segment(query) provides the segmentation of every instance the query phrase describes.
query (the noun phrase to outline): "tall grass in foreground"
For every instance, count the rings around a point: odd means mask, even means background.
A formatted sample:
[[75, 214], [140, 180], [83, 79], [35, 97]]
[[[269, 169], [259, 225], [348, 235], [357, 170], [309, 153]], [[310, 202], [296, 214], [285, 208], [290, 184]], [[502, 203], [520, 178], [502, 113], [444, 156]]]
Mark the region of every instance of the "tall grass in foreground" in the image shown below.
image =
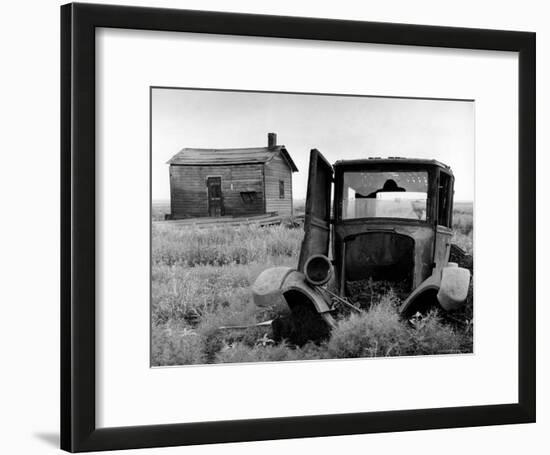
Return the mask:
[[470, 334], [458, 331], [443, 323], [435, 311], [424, 317], [411, 321], [401, 319], [398, 312], [398, 302], [392, 294], [381, 297], [378, 303], [361, 315], [354, 314], [340, 321], [327, 341], [318, 345], [310, 343], [302, 347], [293, 346], [283, 343], [276, 345], [268, 338], [268, 333], [257, 328], [227, 334], [215, 324], [199, 325], [196, 330], [176, 329], [169, 327], [156, 327], [153, 332], [153, 364], [158, 365], [169, 365], [203, 363], [226, 363], [346, 358], [371, 357], [387, 357], [409, 355], [431, 355], [467, 352], [472, 352], [472, 339]]
[[[258, 275], [267, 268], [280, 265], [296, 267], [303, 233], [303, 229], [290, 229], [284, 226], [261, 227], [249, 226], [200, 229], [160, 223], [152, 226], [152, 365], [173, 365], [318, 359], [349, 357], [386, 356], [472, 352], [472, 338], [471, 327], [461, 330], [456, 330], [443, 323], [435, 313], [412, 323], [400, 320], [396, 307], [397, 303], [393, 295], [384, 293], [366, 314], [344, 318], [325, 343], [317, 345], [311, 343], [299, 348], [284, 343], [276, 345], [270, 338], [269, 330], [258, 328], [222, 331], [219, 326], [250, 324], [270, 319], [288, 310], [284, 308], [259, 309], [252, 303], [250, 287]], [[472, 252], [472, 214], [466, 206], [454, 214], [455, 241], [466, 251]]]
[[335, 358], [362, 357], [377, 357], [457, 353], [471, 351], [471, 347], [464, 335], [447, 325], [443, 324], [436, 310], [423, 317], [418, 317], [410, 321], [404, 321], [397, 312], [400, 302], [390, 293], [381, 297], [379, 302], [373, 306], [365, 313], [359, 315], [353, 314], [348, 318], [340, 322], [339, 326], [334, 330], [328, 343], [328, 353]]
[[[296, 266], [303, 230], [277, 226], [262, 228], [257, 226], [221, 227], [206, 229], [183, 228], [170, 224], [153, 226], [152, 237], [152, 358], [155, 365], [167, 365], [212, 362], [219, 349], [232, 338], [232, 334], [221, 334], [218, 330], [219, 326], [251, 324], [274, 317], [280, 309], [261, 310], [254, 306], [250, 292], [250, 287], [258, 275], [269, 266]], [[255, 341], [258, 334], [252, 330], [247, 332], [248, 339]]]

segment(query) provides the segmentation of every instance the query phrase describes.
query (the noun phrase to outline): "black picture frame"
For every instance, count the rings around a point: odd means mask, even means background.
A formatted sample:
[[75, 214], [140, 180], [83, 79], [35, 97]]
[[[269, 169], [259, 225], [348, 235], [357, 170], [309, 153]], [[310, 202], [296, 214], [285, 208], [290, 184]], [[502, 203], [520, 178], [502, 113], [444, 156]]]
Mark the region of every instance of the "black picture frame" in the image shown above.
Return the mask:
[[[535, 146], [535, 33], [489, 30], [228, 13], [88, 4], [69, 4], [61, 8], [61, 448], [70, 452], [309, 437], [535, 422], [535, 417]], [[493, 405], [308, 416], [109, 428], [96, 428], [95, 421], [95, 143], [95, 31], [97, 27], [270, 37], [504, 51], [519, 52], [519, 296], [519, 353], [518, 402]]]

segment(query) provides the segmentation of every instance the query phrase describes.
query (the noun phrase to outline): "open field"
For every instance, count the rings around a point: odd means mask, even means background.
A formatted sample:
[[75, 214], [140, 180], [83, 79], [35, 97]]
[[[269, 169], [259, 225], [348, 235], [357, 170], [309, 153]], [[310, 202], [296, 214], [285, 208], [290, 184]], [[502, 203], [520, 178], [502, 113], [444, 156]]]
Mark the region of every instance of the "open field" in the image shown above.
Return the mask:
[[453, 227], [454, 233], [453, 238], [453, 242], [465, 250], [468, 254], [473, 255], [473, 204], [470, 202], [457, 202], [454, 204], [453, 219]]
[[151, 213], [152, 221], [161, 221], [165, 219], [165, 215], [170, 213], [170, 201], [153, 201], [151, 207]]
[[[262, 270], [277, 265], [296, 266], [303, 233], [302, 228], [290, 228], [285, 225], [265, 227], [252, 226], [218, 227], [199, 229], [160, 224], [152, 226], [152, 366], [207, 363], [245, 362], [432, 354], [472, 352], [472, 320], [455, 327], [444, 324], [439, 315], [434, 313], [411, 323], [400, 319], [396, 309], [400, 302], [392, 292], [378, 295], [376, 302], [364, 315], [343, 318], [328, 340], [319, 345], [310, 343], [300, 348], [284, 343], [276, 345], [270, 338], [269, 329], [219, 330], [220, 326], [243, 325], [264, 321], [284, 312], [285, 308], [260, 309], [254, 306], [249, 287]], [[470, 254], [472, 252], [473, 220], [471, 204], [457, 204], [454, 215], [455, 242]], [[153, 204], [152, 219], [163, 220], [168, 204]]]

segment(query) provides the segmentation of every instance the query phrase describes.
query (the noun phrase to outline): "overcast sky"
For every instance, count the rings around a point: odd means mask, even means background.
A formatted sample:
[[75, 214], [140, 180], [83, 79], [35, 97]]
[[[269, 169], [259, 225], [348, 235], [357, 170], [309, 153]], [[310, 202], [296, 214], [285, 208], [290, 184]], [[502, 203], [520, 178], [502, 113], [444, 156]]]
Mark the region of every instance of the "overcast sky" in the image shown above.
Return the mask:
[[455, 200], [472, 201], [474, 192], [474, 101], [422, 100], [372, 97], [212, 91], [179, 89], [152, 89], [152, 200], [169, 200], [169, 175], [167, 161], [183, 147], [226, 148], [267, 146], [267, 132], [276, 132], [278, 144], [284, 144], [300, 171], [293, 174], [294, 199], [306, 198], [307, 170], [310, 149], [316, 148], [332, 163], [340, 159], [356, 159], [376, 156], [383, 157], [394, 156], [436, 159], [452, 167], [455, 177]]

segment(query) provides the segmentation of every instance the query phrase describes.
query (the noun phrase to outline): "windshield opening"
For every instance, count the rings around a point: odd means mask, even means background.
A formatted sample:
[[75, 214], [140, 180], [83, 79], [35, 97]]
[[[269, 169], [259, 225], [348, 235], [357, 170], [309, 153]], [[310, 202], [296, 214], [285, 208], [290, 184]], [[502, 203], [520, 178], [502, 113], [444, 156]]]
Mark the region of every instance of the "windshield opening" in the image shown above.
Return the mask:
[[393, 171], [389, 172], [373, 171], [358, 171], [356, 172], [345, 172], [343, 180], [343, 196], [342, 219], [365, 218], [369, 217], [376, 218], [401, 218], [425, 221], [427, 215], [428, 171]]

